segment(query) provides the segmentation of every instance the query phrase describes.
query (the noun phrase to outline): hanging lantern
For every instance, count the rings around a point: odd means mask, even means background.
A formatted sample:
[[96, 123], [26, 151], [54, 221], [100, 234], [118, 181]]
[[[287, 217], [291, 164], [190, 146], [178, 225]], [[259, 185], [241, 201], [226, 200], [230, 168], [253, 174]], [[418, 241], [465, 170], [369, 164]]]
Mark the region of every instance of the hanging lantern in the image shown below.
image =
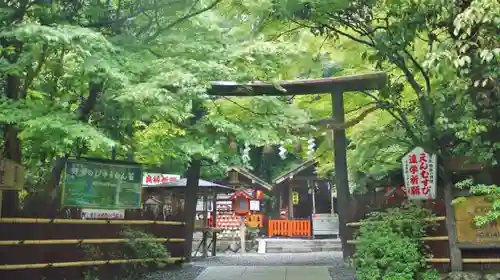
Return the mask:
[[295, 152], [297, 153], [301, 153], [302, 151], [302, 145], [301, 144], [297, 144], [295, 148]]
[[272, 146], [270, 145], [265, 145], [263, 149], [263, 153], [265, 154], [269, 154], [273, 153], [274, 150]]
[[231, 150], [236, 153], [237, 151], [237, 144], [234, 138], [231, 138], [230, 143], [229, 145]]
[[229, 182], [229, 184], [233, 186], [238, 185], [239, 183], [238, 172], [236, 170], [232, 169], [228, 172]]

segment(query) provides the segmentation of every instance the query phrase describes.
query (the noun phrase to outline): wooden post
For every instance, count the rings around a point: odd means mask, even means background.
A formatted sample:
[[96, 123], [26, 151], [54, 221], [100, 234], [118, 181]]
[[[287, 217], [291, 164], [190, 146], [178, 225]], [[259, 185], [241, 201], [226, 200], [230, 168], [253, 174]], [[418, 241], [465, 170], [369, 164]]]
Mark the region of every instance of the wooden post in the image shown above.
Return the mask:
[[217, 212], [216, 208], [217, 204], [217, 196], [215, 192], [213, 195], [213, 196], [212, 223], [213, 223], [212, 242], [212, 256], [216, 256], [217, 236], [217, 221], [216, 216], [217, 218]]
[[2, 216], [2, 206], [3, 196], [3, 192], [4, 191], [0, 190], [0, 219]]
[[208, 199], [206, 192], [204, 192], [203, 195], [203, 234], [202, 238], [203, 242], [202, 249], [202, 255], [205, 259], [208, 255], [208, 251], [207, 249], [208, 241], [208, 227], [209, 229], [208, 220], [208, 203], [207, 199]]
[[315, 193], [315, 188], [313, 184], [311, 187], [311, 184], [310, 180], [307, 180], [307, 184], [310, 191], [311, 191], [312, 201], [312, 214], [316, 214], [316, 210]]
[[[347, 161], [347, 145], [345, 129], [343, 126], [334, 127], [334, 156], [335, 178], [335, 184], [337, 191], [337, 197], [339, 220], [339, 228], [342, 246], [343, 258], [346, 260], [353, 255], [352, 249], [347, 242], [350, 239], [349, 230], [346, 224], [349, 222], [347, 216], [349, 212], [350, 192], [348, 184]], [[343, 92], [334, 91], [331, 95], [332, 101], [332, 118], [338, 123], [345, 123], [343, 93]]]
[[246, 229], [245, 220], [245, 216], [241, 216], [240, 233], [241, 250], [241, 254], [245, 254], [246, 252]]
[[197, 159], [192, 159], [189, 167], [186, 173], [187, 175], [187, 185], [186, 189], [185, 196], [184, 212], [186, 221], [185, 230], [185, 246], [184, 257], [186, 262], [190, 262], [192, 255], [192, 248], [194, 228], [196, 212], [196, 208], [199, 185], [199, 178], [201, 165], [201, 161]]
[[453, 184], [450, 179], [447, 175], [443, 174], [445, 179], [444, 194], [446, 217], [445, 223], [448, 234], [449, 239], [448, 240], [450, 255], [450, 259], [451, 271], [454, 272], [463, 271], [463, 265], [462, 254], [461, 249], [457, 246], [458, 240], [456, 224], [456, 219], [453, 204], [452, 206], [453, 196]]

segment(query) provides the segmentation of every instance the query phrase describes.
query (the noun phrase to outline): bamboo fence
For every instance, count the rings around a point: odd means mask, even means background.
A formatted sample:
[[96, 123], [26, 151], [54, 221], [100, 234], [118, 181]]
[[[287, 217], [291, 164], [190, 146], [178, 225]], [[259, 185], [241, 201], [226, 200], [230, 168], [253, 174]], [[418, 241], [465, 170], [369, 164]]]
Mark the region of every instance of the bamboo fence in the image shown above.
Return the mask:
[[14, 270], [31, 269], [52, 268], [71, 267], [86, 266], [90, 266], [112, 264], [134, 263], [143, 262], [149, 262], [172, 263], [184, 260], [181, 256], [176, 258], [168, 258], [158, 259], [154, 258], [134, 259], [127, 259], [105, 260], [89, 261], [67, 262], [46, 263], [30, 264], [14, 264], [0, 265], [0, 270]]
[[156, 224], [161, 225], [185, 225], [185, 222], [175, 221], [167, 221], [145, 220], [90, 220], [68, 219], [58, 219], [36, 218], [0, 218], [0, 223], [27, 224], [104, 224], [127, 225], [152, 225]]
[[[90, 266], [112, 264], [134, 263], [145, 262], [152, 262], [171, 263], [183, 261], [183, 257], [172, 257], [168, 258], [118, 259], [68, 262], [39, 263], [29, 264], [8, 264], [0, 265], [0, 270], [14, 270], [69, 267]], [[91, 220], [69, 219], [27, 218], [0, 218], [0, 223], [21, 224], [76, 224], [103, 225], [107, 224], [118, 225], [185, 225], [185, 222], [175, 221], [132, 220]], [[164, 242], [180, 243], [185, 241], [184, 238], [138, 238], [134, 239], [114, 238], [108, 239], [58, 239], [36, 240], [0, 240], [0, 246], [21, 245], [51, 245], [74, 244], [97, 244], [124, 243], [132, 241], [141, 241]]]
[[[500, 264], [500, 258], [463, 258], [462, 261], [463, 263], [476, 264]], [[445, 241], [449, 240], [449, 236], [427, 236], [419, 239], [425, 241]], [[424, 260], [428, 263], [435, 263], [448, 264], [451, 262], [450, 258], [428, 258]], [[375, 224], [380, 223], [375, 221], [373, 222], [353, 222], [345, 224], [350, 227], [358, 227], [365, 224]], [[426, 219], [426, 221], [433, 222], [438, 222], [445, 221], [446, 218], [443, 215], [438, 217], [434, 217]], [[347, 243], [350, 244], [358, 244], [358, 240], [348, 240]]]

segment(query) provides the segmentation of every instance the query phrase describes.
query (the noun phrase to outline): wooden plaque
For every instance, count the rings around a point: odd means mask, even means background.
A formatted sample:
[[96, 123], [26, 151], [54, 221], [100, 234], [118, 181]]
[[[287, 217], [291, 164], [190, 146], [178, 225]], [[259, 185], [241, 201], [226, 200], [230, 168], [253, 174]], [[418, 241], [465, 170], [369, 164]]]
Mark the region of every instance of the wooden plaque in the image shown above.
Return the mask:
[[20, 164], [10, 159], [0, 158], [0, 190], [19, 190], [23, 188], [24, 182], [24, 167]]
[[490, 209], [492, 202], [484, 197], [474, 197], [466, 197], [464, 201], [461, 201], [455, 205], [455, 212], [457, 228], [458, 242], [469, 245], [473, 245], [500, 244], [500, 225], [498, 225], [498, 220], [482, 227], [476, 227], [473, 217], [483, 215]]

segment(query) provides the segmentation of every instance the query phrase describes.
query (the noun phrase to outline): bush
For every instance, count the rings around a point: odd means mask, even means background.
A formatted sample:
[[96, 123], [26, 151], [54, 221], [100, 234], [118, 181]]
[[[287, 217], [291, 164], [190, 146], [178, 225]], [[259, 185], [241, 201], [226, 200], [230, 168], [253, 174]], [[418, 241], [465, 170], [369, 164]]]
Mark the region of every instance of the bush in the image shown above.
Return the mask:
[[364, 220], [356, 235], [356, 252], [353, 258], [353, 263], [357, 272], [357, 279], [364, 280], [398, 280], [421, 279], [433, 279], [434, 273], [426, 272], [425, 262], [426, 252], [424, 245], [420, 238], [425, 236], [426, 228], [431, 225], [424, 219], [431, 217], [431, 212], [414, 204], [408, 203], [401, 207], [389, 209], [383, 212], [377, 212], [371, 213], [369, 217]]
[[130, 239], [126, 244], [131, 251], [132, 258], [142, 259], [145, 258], [167, 259], [170, 255], [166, 247], [163, 243], [144, 239], [153, 239], [158, 237], [151, 234], [138, 230], [129, 228], [125, 228], [120, 234], [124, 238]]
[[[163, 266], [162, 260], [169, 258], [170, 255], [166, 247], [163, 243], [145, 239], [152, 239], [157, 237], [141, 230], [125, 227], [120, 233], [120, 237], [128, 239], [125, 250], [109, 251], [104, 254], [99, 246], [84, 244], [79, 246], [83, 250], [85, 260], [114, 259], [158, 259], [158, 262], [134, 262], [121, 264], [121, 271], [111, 278], [107, 277], [102, 278], [115, 280], [142, 279], [142, 274], [147, 271], [155, 271]], [[101, 275], [104, 271], [100, 271], [101, 266], [95, 266], [88, 269], [84, 274], [84, 280], [99, 280]]]

